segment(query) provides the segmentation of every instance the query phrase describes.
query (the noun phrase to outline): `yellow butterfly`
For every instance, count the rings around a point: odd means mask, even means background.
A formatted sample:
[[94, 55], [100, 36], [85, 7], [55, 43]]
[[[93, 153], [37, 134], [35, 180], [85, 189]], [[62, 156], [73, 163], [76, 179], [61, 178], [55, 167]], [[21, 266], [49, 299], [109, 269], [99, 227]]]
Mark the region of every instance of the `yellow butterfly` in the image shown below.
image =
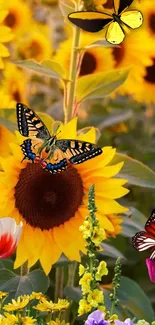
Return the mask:
[[68, 19], [74, 24], [84, 30], [90, 32], [100, 32], [103, 28], [107, 27], [105, 37], [108, 42], [112, 44], [120, 44], [124, 40], [125, 34], [125, 29], [128, 28], [135, 29], [141, 26], [143, 21], [143, 17], [140, 11], [132, 9], [127, 10], [134, 0], [113, 0], [113, 12], [110, 14], [105, 12], [85, 11], [73, 12], [69, 14]]

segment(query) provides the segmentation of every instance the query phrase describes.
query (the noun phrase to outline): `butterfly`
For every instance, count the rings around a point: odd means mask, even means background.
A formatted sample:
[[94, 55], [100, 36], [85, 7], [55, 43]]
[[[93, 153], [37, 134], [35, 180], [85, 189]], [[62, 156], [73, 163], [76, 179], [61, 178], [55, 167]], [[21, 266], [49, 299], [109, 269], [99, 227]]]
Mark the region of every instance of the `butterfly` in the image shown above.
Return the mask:
[[108, 42], [112, 44], [120, 44], [124, 40], [125, 34], [125, 30], [127, 27], [133, 29], [139, 28], [142, 24], [143, 20], [143, 17], [140, 11], [132, 9], [128, 10], [127, 9], [132, 3], [135, 0], [113, 0], [113, 10], [111, 14], [105, 12], [89, 11], [83, 11], [73, 12], [68, 15], [68, 19], [75, 25], [86, 31], [91, 32], [100, 32], [103, 28], [107, 27], [105, 37]]
[[155, 208], [152, 212], [150, 217], [147, 221], [145, 225], [145, 231], [141, 231], [136, 233], [134, 237], [132, 237], [132, 243], [133, 247], [140, 251], [140, 252], [148, 249], [152, 247], [153, 251], [150, 257], [151, 259], [155, 259]]
[[[61, 172], [67, 168], [68, 163], [74, 164], [78, 164], [82, 163], [87, 160], [97, 156], [102, 153], [102, 149], [96, 145], [91, 143], [78, 140], [62, 139], [58, 140], [56, 135], [51, 135], [47, 128], [43, 122], [35, 112], [25, 105], [18, 102], [16, 107], [18, 128], [22, 136], [29, 137], [29, 139], [24, 140], [21, 146], [22, 151], [24, 155], [23, 161], [25, 158], [33, 162], [40, 163], [43, 169], [52, 173]], [[45, 154], [45, 158], [41, 157]]]

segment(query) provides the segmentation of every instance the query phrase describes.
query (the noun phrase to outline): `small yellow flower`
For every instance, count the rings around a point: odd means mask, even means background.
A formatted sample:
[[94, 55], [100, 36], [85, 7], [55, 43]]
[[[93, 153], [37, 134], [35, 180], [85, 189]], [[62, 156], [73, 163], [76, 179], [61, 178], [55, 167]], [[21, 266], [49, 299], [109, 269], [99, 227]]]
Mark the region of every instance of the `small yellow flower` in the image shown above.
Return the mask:
[[0, 299], [2, 299], [8, 295], [8, 293], [0, 291]]
[[104, 240], [106, 236], [105, 237], [105, 232], [103, 228], [100, 228], [100, 226], [96, 226], [95, 228], [94, 226], [93, 235], [91, 239], [93, 243], [97, 246], [99, 246], [101, 244], [102, 240]]
[[96, 273], [95, 277], [97, 281], [101, 281], [101, 279], [103, 275], [107, 275], [108, 274], [107, 263], [105, 261], [101, 261], [97, 269], [97, 273]]
[[38, 293], [33, 291], [31, 295], [30, 296], [30, 300], [36, 299], [37, 300], [41, 300], [42, 298], [46, 298], [44, 294], [40, 292], [38, 292]]
[[0, 325], [8, 325], [8, 321], [7, 320], [4, 316], [0, 315]]
[[52, 320], [46, 324], [49, 325], [71, 325], [69, 323], [65, 323], [64, 319], [63, 321], [60, 321], [57, 317], [55, 321]]
[[90, 305], [95, 308], [96, 308], [99, 306], [97, 305], [104, 302], [104, 298], [103, 293], [101, 290], [97, 289], [94, 290], [88, 294], [87, 300]]
[[9, 325], [14, 325], [18, 324], [18, 319], [15, 315], [5, 312], [7, 313], [4, 313], [5, 316], [7, 320]]
[[14, 311], [22, 309], [26, 307], [29, 302], [29, 298], [25, 298], [21, 299], [21, 297], [18, 297], [17, 300], [12, 299], [12, 303], [9, 303], [3, 307], [4, 310], [9, 311]]
[[42, 312], [49, 312], [53, 311], [54, 303], [51, 301], [47, 301], [44, 297], [43, 299], [42, 297], [41, 302], [37, 303], [39, 304], [34, 307], [33, 308]]
[[83, 275], [85, 271], [85, 267], [81, 264], [79, 266], [79, 276], [82, 276]]
[[92, 277], [91, 273], [87, 272], [87, 274], [86, 272], [80, 280], [79, 283], [81, 286], [81, 287], [83, 294], [87, 294], [90, 290], [90, 284], [93, 278]]
[[81, 299], [79, 302], [79, 306], [78, 313], [79, 316], [84, 314], [85, 313], [91, 312], [89, 311], [92, 309], [91, 305], [89, 305], [87, 301], [85, 299]]
[[36, 322], [37, 320], [32, 317], [22, 317], [22, 325], [32, 325], [36, 324]]
[[58, 310], [56, 311], [60, 310], [58, 311], [63, 310], [64, 310], [68, 309], [70, 304], [68, 300], [64, 299], [58, 299], [58, 303], [54, 303], [53, 310], [52, 308], [53, 311]]

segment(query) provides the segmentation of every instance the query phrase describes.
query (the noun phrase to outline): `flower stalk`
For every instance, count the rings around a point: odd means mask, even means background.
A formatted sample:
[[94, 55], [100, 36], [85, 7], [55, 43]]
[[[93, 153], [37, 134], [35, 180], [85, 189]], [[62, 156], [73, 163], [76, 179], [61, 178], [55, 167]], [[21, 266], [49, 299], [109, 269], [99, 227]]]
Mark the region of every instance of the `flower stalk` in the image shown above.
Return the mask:
[[75, 94], [77, 78], [78, 73], [77, 69], [78, 63], [79, 51], [80, 35], [81, 31], [80, 28], [76, 27], [74, 27], [73, 39], [73, 43], [71, 55], [70, 71], [69, 75], [69, 79], [70, 81], [68, 85], [67, 105], [68, 106], [64, 107], [65, 120], [65, 124], [66, 123], [72, 119], [72, 113], [74, 109]]
[[113, 291], [110, 295], [110, 299], [112, 302], [111, 306], [110, 315], [112, 316], [114, 312], [114, 308], [116, 305], [117, 307], [119, 303], [119, 299], [117, 299], [117, 292], [120, 286], [121, 274], [121, 261], [120, 257], [118, 257], [115, 264], [114, 273], [114, 277], [112, 282], [113, 286]]
[[28, 275], [29, 271], [28, 264], [27, 260], [22, 266], [21, 264], [20, 271], [21, 276], [25, 276]]

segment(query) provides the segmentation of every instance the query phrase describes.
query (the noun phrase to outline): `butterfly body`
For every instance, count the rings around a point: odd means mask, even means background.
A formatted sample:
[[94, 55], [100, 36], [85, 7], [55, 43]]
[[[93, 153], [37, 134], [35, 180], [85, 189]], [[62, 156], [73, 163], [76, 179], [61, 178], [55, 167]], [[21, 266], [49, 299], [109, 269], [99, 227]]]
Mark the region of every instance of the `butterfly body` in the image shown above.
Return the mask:
[[17, 115], [18, 127], [19, 131], [23, 136], [30, 137], [30, 139], [26, 139], [21, 145], [22, 151], [24, 155], [24, 159], [27, 159], [34, 163], [40, 163], [43, 169], [51, 173], [55, 173], [60, 172], [66, 169], [69, 163], [74, 164], [78, 164], [82, 163], [87, 160], [97, 156], [102, 153], [102, 149], [98, 147], [94, 144], [83, 141], [70, 139], [63, 139], [59, 140], [56, 135], [51, 136], [45, 125], [37, 115], [35, 112], [30, 109], [25, 105], [18, 103], [17, 106]]
[[136, 233], [135, 236], [132, 237], [132, 244], [134, 248], [141, 252], [150, 248], [153, 250], [151, 255], [150, 257], [151, 259], [155, 259], [155, 209], [154, 209], [151, 214], [150, 218], [147, 221], [145, 225], [145, 231], [141, 231]]
[[98, 32], [107, 27], [105, 37], [108, 42], [112, 44], [120, 44], [124, 40], [126, 27], [130, 29], [134, 29], [139, 28], [142, 24], [143, 18], [141, 12], [133, 9], [129, 10], [126, 9], [132, 4], [133, 0], [113, 0], [113, 8], [111, 13], [107, 12], [87, 11], [83, 11], [73, 12], [69, 14], [68, 18], [72, 23], [86, 31], [91, 32]]

